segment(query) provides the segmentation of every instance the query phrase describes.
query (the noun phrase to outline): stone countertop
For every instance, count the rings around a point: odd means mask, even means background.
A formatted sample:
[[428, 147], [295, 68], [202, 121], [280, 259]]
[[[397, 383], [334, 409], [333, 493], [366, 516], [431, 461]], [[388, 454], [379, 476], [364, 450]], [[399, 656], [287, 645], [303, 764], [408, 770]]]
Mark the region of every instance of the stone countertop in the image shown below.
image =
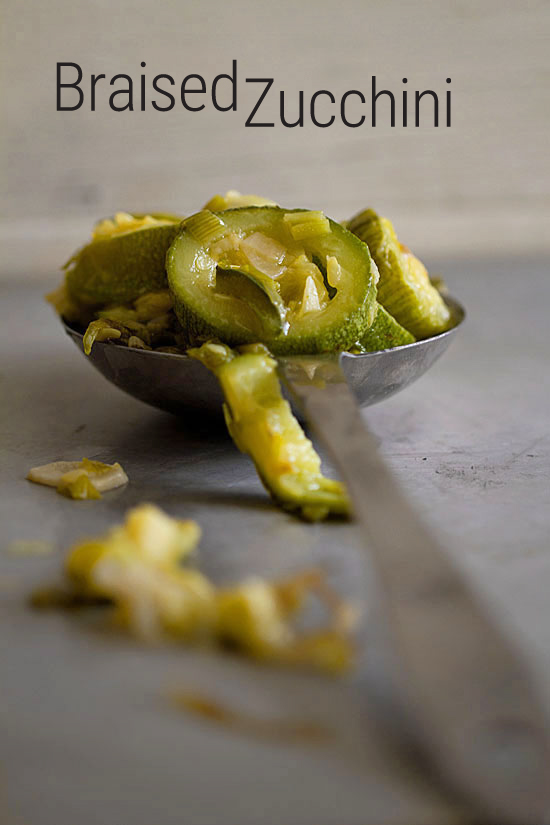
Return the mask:
[[[157, 825], [276, 825], [448, 825], [462, 820], [454, 809], [385, 750], [374, 727], [375, 715], [355, 678], [343, 682], [300, 673], [257, 667], [234, 658], [184, 647], [145, 649], [64, 613], [35, 613], [25, 603], [33, 587], [56, 580], [64, 553], [73, 540], [120, 521], [125, 510], [140, 501], [154, 501], [172, 514], [197, 519], [204, 529], [199, 559], [203, 570], [220, 583], [255, 573], [270, 576], [321, 564], [338, 590], [359, 601], [366, 586], [361, 547], [353, 524], [305, 525], [272, 506], [249, 460], [237, 452], [221, 426], [178, 420], [127, 397], [91, 369], [66, 337], [36, 285], [0, 285], [0, 612], [1, 667], [0, 819], [8, 825], [52, 825], [106, 823]], [[548, 366], [550, 282], [545, 261], [492, 260], [428, 261], [444, 275], [452, 291], [468, 308], [468, 322], [448, 353], [418, 383], [383, 404], [365, 411], [385, 456], [417, 508], [449, 542], [450, 550], [522, 645], [550, 702], [550, 540], [550, 373]], [[333, 733], [326, 746], [254, 740], [185, 714], [171, 705], [168, 695], [177, 689], [193, 689], [262, 716], [322, 721]], [[56, 459], [85, 457], [121, 462], [132, 481], [97, 502], [72, 502], [24, 479], [29, 467]], [[48, 555], [22, 558], [9, 554], [10, 542], [21, 539], [51, 541], [57, 550]]]

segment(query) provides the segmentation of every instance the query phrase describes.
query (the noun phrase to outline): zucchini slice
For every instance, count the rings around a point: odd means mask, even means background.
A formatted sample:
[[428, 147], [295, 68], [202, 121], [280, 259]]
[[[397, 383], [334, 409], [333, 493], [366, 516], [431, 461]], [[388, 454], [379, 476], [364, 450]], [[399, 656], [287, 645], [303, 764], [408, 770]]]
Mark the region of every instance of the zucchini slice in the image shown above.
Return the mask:
[[263, 341], [275, 354], [308, 353], [350, 349], [372, 324], [376, 311], [376, 284], [378, 273], [366, 245], [351, 233], [319, 212], [265, 206], [237, 208], [219, 212], [202, 211], [185, 220], [167, 254], [166, 268], [176, 314], [192, 345], [217, 337], [232, 346]]
[[430, 282], [428, 274], [422, 262], [412, 254], [410, 250], [399, 242], [392, 224], [388, 219], [381, 217], [372, 209], [367, 209], [353, 217], [349, 223], [349, 229], [368, 245], [370, 252], [378, 267], [380, 274], [378, 285], [378, 300], [396, 321], [418, 338], [424, 338], [440, 333], [449, 327], [451, 322], [451, 313], [438, 291]]
[[255, 345], [245, 348], [245, 352], [238, 354], [222, 343], [208, 342], [198, 349], [190, 349], [187, 354], [199, 360], [217, 376], [224, 394], [224, 414], [228, 429], [237, 447], [252, 458], [262, 482], [275, 501], [286, 510], [298, 512], [303, 518], [313, 521], [321, 520], [330, 514], [344, 516], [349, 514], [350, 504], [344, 487], [341, 482], [324, 477], [321, 472], [321, 461], [312, 444], [293, 415], [289, 404], [281, 395], [276, 362], [263, 345]]
[[379, 351], [396, 347], [415, 342], [415, 338], [411, 333], [398, 323], [392, 315], [379, 303], [377, 311], [376, 317], [372, 325], [367, 331], [360, 341], [362, 351], [367, 352]]
[[95, 228], [92, 241], [80, 249], [66, 264], [66, 287], [69, 297], [81, 304], [97, 307], [107, 304], [120, 304], [129, 303], [145, 293], [166, 288], [165, 256], [166, 252], [177, 233], [182, 219], [174, 216], [159, 215], [135, 216], [119, 213], [114, 218], [101, 221]]

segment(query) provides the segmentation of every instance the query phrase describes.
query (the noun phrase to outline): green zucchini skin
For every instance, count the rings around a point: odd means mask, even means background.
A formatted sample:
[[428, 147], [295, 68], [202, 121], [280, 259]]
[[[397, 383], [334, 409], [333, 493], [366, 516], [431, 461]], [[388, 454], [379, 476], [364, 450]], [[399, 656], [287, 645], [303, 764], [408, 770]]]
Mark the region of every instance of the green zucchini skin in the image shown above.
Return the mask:
[[378, 286], [378, 301], [402, 326], [418, 338], [425, 338], [439, 333], [447, 329], [452, 322], [450, 311], [436, 288], [430, 283], [427, 271], [419, 259], [400, 243], [391, 222], [371, 209], [366, 209], [353, 217], [348, 223], [349, 229], [368, 245], [371, 254], [377, 265], [380, 275]]
[[[196, 265], [197, 256], [207, 252], [207, 247], [196, 240], [183, 223], [166, 256], [166, 270], [177, 316], [188, 337], [189, 345], [196, 345], [213, 338], [221, 339], [231, 347], [261, 341], [275, 354], [292, 354], [315, 353], [349, 349], [360, 339], [373, 322], [376, 311], [376, 283], [378, 274], [366, 244], [337, 223], [329, 220], [330, 232], [307, 242], [317, 257], [335, 256], [341, 264], [350, 274], [349, 280], [323, 310], [308, 319], [292, 322], [287, 330], [274, 332], [271, 324], [263, 323], [259, 315], [256, 324], [242, 324], [230, 313], [217, 312], [210, 303], [207, 285], [199, 289], [195, 287], [198, 277]], [[281, 234], [283, 225], [283, 216], [290, 212], [303, 212], [308, 210], [289, 210], [271, 206], [239, 208], [212, 213], [227, 226], [227, 232], [262, 233], [271, 236]]]
[[394, 319], [394, 317], [379, 303], [376, 316], [372, 325], [366, 332], [360, 341], [361, 348], [367, 352], [378, 351], [397, 347], [416, 342], [415, 337]]
[[108, 303], [123, 304], [131, 302], [146, 292], [165, 289], [167, 285], [165, 266], [166, 252], [179, 230], [179, 223], [173, 223], [138, 230], [91, 242], [82, 248], [67, 265], [66, 284], [69, 295], [79, 303], [97, 307]]

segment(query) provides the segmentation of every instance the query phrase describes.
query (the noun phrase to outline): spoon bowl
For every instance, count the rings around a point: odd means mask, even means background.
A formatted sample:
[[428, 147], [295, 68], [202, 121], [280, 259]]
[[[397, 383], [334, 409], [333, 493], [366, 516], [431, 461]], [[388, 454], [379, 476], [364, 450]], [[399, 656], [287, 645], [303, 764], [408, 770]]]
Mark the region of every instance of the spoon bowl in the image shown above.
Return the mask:
[[[223, 398], [216, 377], [196, 360], [185, 355], [130, 348], [110, 342], [95, 342], [88, 360], [112, 383], [130, 395], [152, 406], [179, 415], [187, 413], [220, 413]], [[356, 355], [342, 352], [341, 363], [345, 376], [360, 406], [368, 406], [379, 402], [400, 391], [423, 375], [447, 349], [465, 317], [465, 311], [457, 301], [447, 296], [445, 300], [453, 313], [454, 325], [449, 330], [427, 339], [391, 349]], [[83, 353], [83, 332], [63, 321], [64, 329]]]

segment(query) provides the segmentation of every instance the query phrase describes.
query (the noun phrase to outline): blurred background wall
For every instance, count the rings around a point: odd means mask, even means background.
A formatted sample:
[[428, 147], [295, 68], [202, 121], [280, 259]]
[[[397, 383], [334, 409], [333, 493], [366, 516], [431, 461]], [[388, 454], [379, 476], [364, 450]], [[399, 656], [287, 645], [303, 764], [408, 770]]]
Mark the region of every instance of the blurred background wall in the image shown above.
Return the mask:
[[[548, 150], [550, 132], [549, 83], [550, 3], [497, 0], [431, 0], [410, 3], [396, 0], [215, 0], [199, 2], [180, 0], [47, 0], [2, 0], [2, 109], [0, 127], [3, 185], [0, 207], [1, 274], [56, 279], [52, 273], [87, 236], [91, 221], [120, 209], [193, 211], [215, 192], [233, 188], [268, 195], [284, 204], [317, 207], [340, 219], [370, 204], [395, 219], [403, 238], [421, 254], [465, 255], [539, 251], [550, 248]], [[368, 94], [373, 73], [381, 86], [399, 93], [406, 76], [409, 90], [433, 88], [444, 94], [446, 77], [452, 77], [453, 118], [451, 127], [390, 128], [384, 115], [376, 128], [316, 127], [259, 129], [244, 128], [244, 120], [257, 89], [244, 84], [244, 77], [275, 77], [274, 90], [284, 89], [296, 106], [298, 91], [363, 89]], [[88, 95], [81, 111], [56, 112], [56, 62], [78, 62], [87, 81], [91, 73], [146, 75], [169, 73], [177, 80], [194, 71], [208, 80], [228, 70], [236, 57], [240, 76], [238, 113], [218, 113], [210, 106], [200, 113], [188, 113], [179, 104], [170, 112], [112, 112], [105, 89], [98, 86], [97, 111], [90, 112]]]

